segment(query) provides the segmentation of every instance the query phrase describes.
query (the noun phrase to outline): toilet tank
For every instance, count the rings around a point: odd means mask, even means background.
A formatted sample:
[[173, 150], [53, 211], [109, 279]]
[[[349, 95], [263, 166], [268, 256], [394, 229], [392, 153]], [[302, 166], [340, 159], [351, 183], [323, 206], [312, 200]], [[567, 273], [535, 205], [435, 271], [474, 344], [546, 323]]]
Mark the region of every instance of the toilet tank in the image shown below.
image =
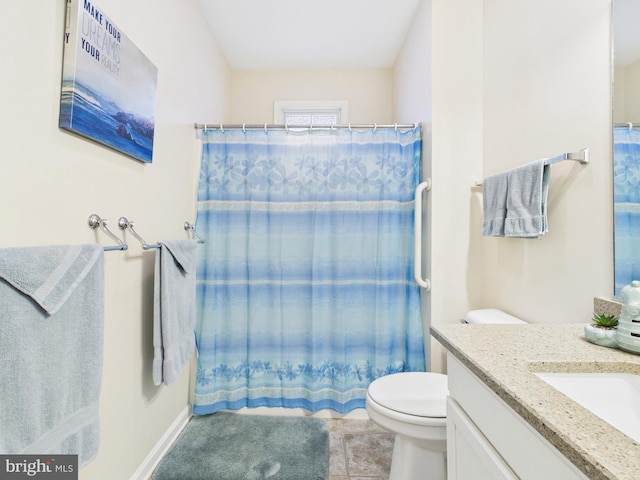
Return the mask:
[[480, 309], [469, 311], [461, 321], [462, 323], [475, 324], [522, 324], [528, 323], [503, 311], [498, 309]]

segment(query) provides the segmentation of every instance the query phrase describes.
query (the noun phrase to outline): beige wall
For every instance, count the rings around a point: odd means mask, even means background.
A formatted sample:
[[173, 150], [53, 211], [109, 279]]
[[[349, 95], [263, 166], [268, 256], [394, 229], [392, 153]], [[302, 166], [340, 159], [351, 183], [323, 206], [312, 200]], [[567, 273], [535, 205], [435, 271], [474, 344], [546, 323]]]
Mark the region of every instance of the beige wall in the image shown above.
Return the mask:
[[[142, 0], [101, 0], [99, 5], [158, 68], [156, 127], [153, 163], [146, 165], [58, 129], [58, 121], [65, 0], [38, 0], [29, 2], [0, 2], [0, 18], [6, 20], [0, 32], [0, 45], [2, 97], [0, 175], [1, 232], [0, 247], [95, 242], [109, 244], [111, 240], [87, 227], [87, 218], [94, 212], [110, 220], [110, 228], [117, 230], [117, 218], [123, 215], [136, 222], [137, 229], [147, 241], [185, 238], [184, 220], [195, 220], [195, 193], [200, 149], [194, 133], [194, 121], [226, 121], [229, 117], [229, 72], [193, 0], [177, 2]], [[105, 270], [105, 340], [103, 380], [100, 408], [102, 433], [99, 456], [79, 473], [82, 480], [128, 479], [189, 402], [189, 368], [175, 385], [156, 387], [151, 382], [152, 337], [151, 330], [153, 251], [143, 252], [136, 240], [128, 237], [131, 247], [127, 252], [107, 252]]]
[[623, 68], [616, 68], [614, 74], [614, 123], [624, 123], [629, 122], [636, 123], [640, 123], [640, 60]]
[[[0, 17], [13, 19], [2, 29], [3, 99], [0, 193], [2, 229], [1, 247], [56, 243], [109, 242], [105, 235], [95, 235], [86, 225], [88, 215], [95, 212], [115, 223], [122, 214], [137, 222], [138, 231], [149, 241], [183, 237], [182, 222], [194, 219], [199, 150], [192, 126], [193, 122], [272, 123], [274, 100], [348, 99], [351, 123], [425, 122], [427, 171], [435, 182], [428, 201], [430, 232], [427, 248], [432, 290], [427, 299], [432, 323], [455, 322], [470, 308], [497, 307], [534, 322], [585, 322], [590, 316], [593, 295], [611, 296], [613, 287], [611, 161], [610, 156], [609, 33], [608, 0], [426, 0], [394, 70], [357, 70], [286, 72], [230, 72], [192, 0], [181, 2], [101, 0], [101, 6], [159, 69], [154, 164], [145, 165], [57, 129], [64, 1], [39, 0], [35, 2], [1, 2]], [[130, 251], [106, 253], [106, 301], [105, 364], [101, 402], [102, 444], [98, 458], [80, 473], [80, 479], [129, 478], [189, 401], [188, 371], [175, 386], [155, 388], [150, 382], [153, 252], [142, 252], [131, 238]], [[476, 179], [541, 157], [589, 146], [593, 161], [587, 168], [568, 162], [553, 166], [549, 205], [549, 234], [539, 241], [480, 237], [481, 191], [471, 188]], [[432, 355], [433, 370], [444, 370], [442, 355], [437, 344]]]
[[[458, 322], [468, 310], [479, 303], [479, 296], [474, 287], [483, 282], [475, 265], [479, 253], [471, 243], [471, 236], [476, 227], [471, 216], [470, 186], [482, 172], [482, 58], [482, 0], [433, 0], [432, 66], [433, 76], [432, 187], [431, 250], [430, 254], [432, 283], [431, 302], [431, 320], [433, 324]], [[433, 342], [432, 363], [434, 371], [443, 371], [444, 355], [440, 345]]]
[[349, 123], [394, 123], [393, 114], [393, 94], [392, 89], [393, 77], [391, 69], [354, 69], [350, 70], [257, 71], [233, 71], [232, 76], [232, 94], [231, 99], [233, 123], [274, 123], [273, 106], [275, 100], [293, 101], [308, 100], [349, 100]]
[[626, 81], [625, 68], [620, 67], [614, 69], [614, 81], [613, 104], [613, 121], [616, 123], [623, 123], [627, 117], [626, 106]]
[[[394, 66], [393, 91], [395, 118], [407, 123], [421, 123], [423, 128], [422, 169], [420, 180], [424, 181], [432, 176], [432, 91], [432, 66], [431, 62], [432, 38], [432, 13], [431, 0], [424, 0], [419, 9]], [[431, 193], [424, 193], [423, 198], [423, 257], [422, 276], [431, 279], [432, 271], [429, 253], [431, 248], [433, 227], [431, 220], [433, 208]], [[437, 364], [431, 365], [432, 343], [428, 331], [431, 322], [432, 294], [422, 290], [422, 314], [425, 333], [425, 351], [428, 369], [439, 369]]]
[[[612, 191], [610, 143], [609, 0], [536, 1], [522, 0], [432, 0], [432, 179], [429, 260], [431, 272], [430, 315], [432, 324], [457, 322], [469, 308], [497, 307], [532, 322], [586, 322], [590, 319], [593, 296], [613, 296]], [[482, 191], [472, 185], [482, 177], [540, 158], [589, 146], [593, 160], [587, 168], [569, 161], [552, 167], [549, 201], [549, 233], [540, 241], [481, 237]], [[441, 347], [433, 344], [432, 367], [436, 372], [445, 370]], [[566, 25], [581, 25], [576, 30]]]
[[[398, 121], [406, 123], [422, 122], [428, 135], [431, 129], [432, 105], [431, 93], [432, 71], [431, 59], [432, 39], [431, 33], [432, 25], [431, 0], [422, 0], [420, 7], [415, 16], [411, 27], [406, 37], [393, 68], [393, 117]], [[430, 142], [426, 142], [426, 152], [430, 154]]]
[[[586, 168], [573, 161], [552, 165], [548, 204], [549, 233], [540, 240], [529, 240], [480, 237], [477, 227], [471, 231], [471, 244], [481, 259], [474, 258], [474, 268], [480, 269], [482, 282], [469, 287], [470, 297], [481, 298], [473, 307], [497, 307], [531, 322], [553, 323], [588, 322], [592, 314], [594, 296], [613, 297], [612, 173], [611, 146], [610, 44], [610, 0], [537, 0], [484, 0], [483, 51], [483, 174], [488, 175], [537, 159], [589, 147], [592, 161]], [[481, 191], [470, 195], [473, 225], [480, 223]]]

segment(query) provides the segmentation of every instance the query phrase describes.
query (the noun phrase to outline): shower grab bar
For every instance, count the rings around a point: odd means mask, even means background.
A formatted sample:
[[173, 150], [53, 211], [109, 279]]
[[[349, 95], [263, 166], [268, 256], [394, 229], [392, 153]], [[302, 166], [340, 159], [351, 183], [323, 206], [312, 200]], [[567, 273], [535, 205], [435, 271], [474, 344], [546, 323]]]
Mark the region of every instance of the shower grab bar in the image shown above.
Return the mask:
[[108, 229], [107, 225], [108, 221], [105, 219], [100, 218], [97, 214], [91, 214], [88, 219], [88, 224], [90, 228], [94, 229], [99, 228], [108, 236], [118, 244], [117, 246], [105, 246], [103, 251], [123, 250], [128, 250], [128, 245], [126, 244]]
[[134, 226], [134, 222], [129, 220], [125, 217], [120, 217], [118, 221], [118, 225], [121, 230], [127, 230], [131, 232], [134, 236], [141, 244], [143, 249], [147, 250], [155, 248], [159, 248], [159, 244], [149, 244], [135, 231]]
[[185, 231], [191, 231], [193, 235], [197, 239], [198, 243], [203, 244], [205, 243], [205, 239], [201, 236], [195, 231], [195, 226], [187, 221], [185, 221], [184, 226]]
[[431, 180], [430, 178], [419, 184], [416, 190], [415, 195], [414, 228], [414, 278], [418, 285], [426, 291], [430, 291], [431, 287], [430, 280], [422, 277], [422, 225], [423, 203], [422, 199], [424, 190], [429, 191], [431, 188]]

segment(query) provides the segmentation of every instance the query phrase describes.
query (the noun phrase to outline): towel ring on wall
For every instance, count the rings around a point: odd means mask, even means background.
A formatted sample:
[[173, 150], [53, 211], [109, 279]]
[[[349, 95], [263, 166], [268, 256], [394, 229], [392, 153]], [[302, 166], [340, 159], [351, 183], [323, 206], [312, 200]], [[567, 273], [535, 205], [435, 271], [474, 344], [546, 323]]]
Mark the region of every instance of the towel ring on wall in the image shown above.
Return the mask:
[[97, 214], [91, 214], [88, 219], [88, 224], [90, 228], [95, 229], [99, 228], [108, 236], [118, 244], [117, 246], [110, 246], [104, 247], [104, 251], [121, 250], [128, 250], [128, 245], [126, 244], [119, 238], [108, 229], [107, 225], [108, 221], [105, 219], [100, 218]]

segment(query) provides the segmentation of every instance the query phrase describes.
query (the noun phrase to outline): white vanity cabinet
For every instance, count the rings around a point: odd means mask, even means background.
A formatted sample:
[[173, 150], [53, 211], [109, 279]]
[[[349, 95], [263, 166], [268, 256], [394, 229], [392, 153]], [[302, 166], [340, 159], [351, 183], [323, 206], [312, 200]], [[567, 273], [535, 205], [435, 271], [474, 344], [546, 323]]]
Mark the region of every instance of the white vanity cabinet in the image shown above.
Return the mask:
[[448, 375], [449, 397], [447, 401], [447, 454], [448, 480], [578, 480], [588, 480], [586, 476], [514, 411], [485, 384], [455, 357], [449, 352], [448, 357]]

